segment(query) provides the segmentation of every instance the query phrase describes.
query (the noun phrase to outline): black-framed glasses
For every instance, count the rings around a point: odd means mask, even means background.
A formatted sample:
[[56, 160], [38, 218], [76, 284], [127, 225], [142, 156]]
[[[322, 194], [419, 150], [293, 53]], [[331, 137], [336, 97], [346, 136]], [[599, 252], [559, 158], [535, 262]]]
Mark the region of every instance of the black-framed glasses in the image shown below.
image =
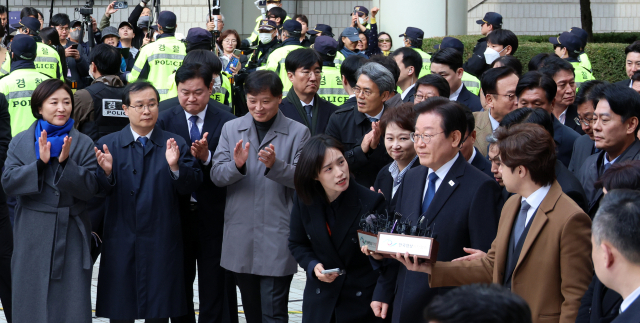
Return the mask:
[[511, 102], [516, 99], [516, 95], [512, 93], [510, 94], [504, 94], [492, 93], [492, 95], [502, 96], [506, 98], [509, 102]]
[[429, 135], [430, 134], [416, 134], [415, 132], [411, 132], [410, 134], [410, 138], [412, 142], [416, 143], [417, 140], [421, 140], [424, 144], [429, 144], [432, 138], [439, 134], [444, 133], [444, 131], [433, 134]]
[[592, 122], [593, 124], [593, 119], [589, 119], [585, 118], [583, 119], [580, 117], [575, 117], [574, 120], [577, 125], [582, 126], [580, 125], [589, 126]]
[[158, 109], [158, 104], [156, 103], [150, 103], [152, 104], [144, 105], [140, 105], [136, 106], [130, 105], [129, 107], [134, 109], [137, 113], [143, 113], [145, 109], [149, 110], [150, 112], [154, 111]]

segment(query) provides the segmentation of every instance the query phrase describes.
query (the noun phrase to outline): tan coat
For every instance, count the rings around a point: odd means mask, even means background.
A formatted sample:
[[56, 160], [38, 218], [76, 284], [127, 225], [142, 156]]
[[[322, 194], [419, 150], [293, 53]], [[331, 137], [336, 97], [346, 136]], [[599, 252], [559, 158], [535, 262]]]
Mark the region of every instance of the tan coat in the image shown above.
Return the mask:
[[[530, 306], [534, 323], [554, 322], [569, 323], [575, 322], [581, 300], [593, 276], [591, 257], [591, 220], [576, 203], [563, 193], [559, 184], [556, 180], [540, 205], [532, 223], [513, 274], [511, 290], [516, 294], [524, 298]], [[507, 201], [503, 208], [496, 238], [487, 254], [484, 258], [471, 261], [449, 262], [436, 262], [430, 280], [431, 287], [456, 286], [480, 282], [502, 284], [504, 280], [509, 241], [513, 225], [520, 208], [521, 196], [516, 194]]]
[[486, 138], [488, 135], [492, 134], [493, 131], [489, 117], [489, 113], [488, 109], [486, 110], [477, 112], [473, 112], [475, 120], [476, 142], [475, 140], [474, 146], [480, 151], [482, 155], [486, 157], [488, 153], [487, 149], [488, 145]]

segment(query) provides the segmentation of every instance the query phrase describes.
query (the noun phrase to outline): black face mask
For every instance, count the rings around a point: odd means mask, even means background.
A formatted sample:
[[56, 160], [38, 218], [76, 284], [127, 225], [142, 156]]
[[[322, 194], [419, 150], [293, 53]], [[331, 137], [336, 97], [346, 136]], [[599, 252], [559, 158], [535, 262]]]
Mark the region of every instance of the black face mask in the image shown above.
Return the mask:
[[310, 43], [313, 44], [314, 44], [317, 37], [317, 34], [313, 34], [315, 35], [311, 35], [309, 38]]

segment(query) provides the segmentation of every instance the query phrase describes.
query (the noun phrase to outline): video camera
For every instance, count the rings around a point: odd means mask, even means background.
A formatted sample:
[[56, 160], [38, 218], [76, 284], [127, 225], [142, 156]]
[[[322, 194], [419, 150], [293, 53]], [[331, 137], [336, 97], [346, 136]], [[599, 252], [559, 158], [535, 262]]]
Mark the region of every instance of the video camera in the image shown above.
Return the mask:
[[89, 16], [93, 14], [94, 13], [93, 8], [94, 4], [94, 0], [87, 0], [85, 5], [84, 7], [76, 8], [75, 7], [75, 11], [79, 13], [84, 16]]

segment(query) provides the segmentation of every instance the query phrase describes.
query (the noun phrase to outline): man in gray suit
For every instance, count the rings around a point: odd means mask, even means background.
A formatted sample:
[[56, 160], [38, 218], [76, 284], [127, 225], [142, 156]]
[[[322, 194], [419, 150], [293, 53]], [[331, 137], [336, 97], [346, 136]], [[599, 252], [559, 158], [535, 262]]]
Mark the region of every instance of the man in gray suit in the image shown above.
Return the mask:
[[294, 190], [294, 172], [301, 149], [311, 135], [307, 127], [284, 116], [278, 108], [282, 100], [283, 85], [277, 74], [271, 71], [258, 71], [249, 75], [245, 83], [245, 88], [249, 113], [240, 118], [229, 121], [223, 126], [219, 142], [213, 157], [213, 164], [210, 174], [213, 183], [219, 187], [227, 187], [221, 266], [235, 274], [240, 291], [247, 322], [288, 322], [288, 294], [293, 275], [297, 270], [297, 265], [288, 248], [289, 218]]

